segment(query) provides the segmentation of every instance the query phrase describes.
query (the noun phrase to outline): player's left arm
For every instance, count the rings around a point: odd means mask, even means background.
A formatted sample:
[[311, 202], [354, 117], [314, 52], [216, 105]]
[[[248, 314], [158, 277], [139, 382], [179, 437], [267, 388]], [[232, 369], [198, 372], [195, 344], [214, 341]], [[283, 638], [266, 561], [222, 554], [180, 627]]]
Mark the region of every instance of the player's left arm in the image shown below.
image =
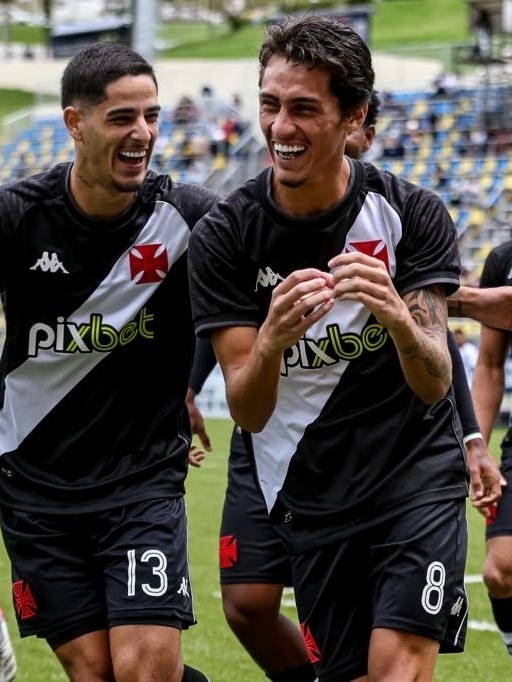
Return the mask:
[[401, 297], [397, 291], [385, 264], [379, 259], [356, 251], [337, 255], [329, 261], [333, 280], [334, 297], [339, 300], [355, 300], [366, 306], [387, 330], [395, 345], [406, 381], [419, 398], [428, 404], [434, 404], [445, 396], [452, 382], [452, 365], [447, 343], [447, 308], [445, 291], [443, 285], [434, 285], [411, 291]]
[[427, 403], [434, 403], [445, 396], [452, 382], [452, 364], [447, 342], [447, 308], [445, 291], [443, 285], [435, 285], [411, 291], [404, 295], [403, 300], [407, 307], [411, 318], [414, 323], [412, 328], [406, 325], [391, 333], [399, 354], [400, 361], [407, 381], [414, 392]]

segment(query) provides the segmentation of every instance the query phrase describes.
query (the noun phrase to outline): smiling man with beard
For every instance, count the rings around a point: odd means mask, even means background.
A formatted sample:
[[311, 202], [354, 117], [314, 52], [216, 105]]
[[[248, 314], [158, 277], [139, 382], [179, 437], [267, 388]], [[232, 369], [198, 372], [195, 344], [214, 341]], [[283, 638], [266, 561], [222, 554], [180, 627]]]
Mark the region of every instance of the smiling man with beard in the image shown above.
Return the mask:
[[93, 682], [139, 680], [205, 682], [207, 677], [182, 663], [180, 633], [195, 623], [188, 562], [186, 510], [183, 499], [191, 432], [184, 402], [194, 349], [187, 269], [187, 251], [191, 229], [218, 197], [197, 186], [175, 185], [168, 176], [147, 171], [159, 129], [158, 88], [152, 65], [127, 46], [107, 41], [87, 47], [73, 56], [63, 72], [61, 94], [64, 122], [75, 146], [74, 160], [0, 188], [0, 284], [6, 319], [6, 335], [1, 365], [0, 454], [0, 505], [2, 532], [12, 566], [14, 604], [21, 636], [43, 637], [56, 654], [70, 680]]

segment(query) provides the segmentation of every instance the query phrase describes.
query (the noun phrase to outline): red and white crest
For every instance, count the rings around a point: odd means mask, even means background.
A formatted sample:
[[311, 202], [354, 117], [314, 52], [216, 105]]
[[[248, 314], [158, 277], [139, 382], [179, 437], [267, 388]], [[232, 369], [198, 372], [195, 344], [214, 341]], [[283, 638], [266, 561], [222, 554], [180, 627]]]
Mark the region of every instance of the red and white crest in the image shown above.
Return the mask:
[[363, 253], [381, 260], [385, 265], [388, 272], [389, 272], [389, 260], [387, 244], [381, 239], [376, 240], [356, 241], [347, 243], [344, 253], [356, 251]]
[[169, 269], [167, 250], [164, 244], [145, 244], [134, 246], [129, 253], [130, 272], [132, 280], [137, 284], [153, 283], [163, 280]]

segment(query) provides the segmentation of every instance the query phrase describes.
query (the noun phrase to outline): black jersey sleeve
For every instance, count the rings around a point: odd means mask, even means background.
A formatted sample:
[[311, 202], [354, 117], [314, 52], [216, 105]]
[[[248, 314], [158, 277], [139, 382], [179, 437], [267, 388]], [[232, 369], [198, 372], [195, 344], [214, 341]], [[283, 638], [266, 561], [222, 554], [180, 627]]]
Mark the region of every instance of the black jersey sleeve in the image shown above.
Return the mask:
[[452, 218], [439, 196], [426, 188], [413, 186], [406, 182], [402, 189], [404, 197], [403, 204], [399, 207], [402, 212], [403, 237], [397, 249], [397, 254], [400, 264], [394, 284], [402, 296], [411, 290], [443, 282], [447, 296], [458, 290], [461, 267], [457, 233]]
[[210, 212], [199, 221], [192, 233], [189, 245], [189, 271], [192, 306], [196, 333], [198, 337], [209, 335], [214, 327], [227, 326], [246, 326], [257, 327], [261, 322], [261, 315], [253, 295], [257, 280], [257, 270], [246, 254], [247, 235], [244, 238], [243, 232], [251, 231], [253, 214], [259, 210], [257, 203], [252, 198], [246, 199], [246, 191], [238, 190], [229, 197], [229, 201], [222, 201], [216, 204]]
[[480, 287], [485, 288], [508, 285], [512, 285], [512, 240], [509, 240], [492, 249], [489, 253], [485, 261], [480, 281]]

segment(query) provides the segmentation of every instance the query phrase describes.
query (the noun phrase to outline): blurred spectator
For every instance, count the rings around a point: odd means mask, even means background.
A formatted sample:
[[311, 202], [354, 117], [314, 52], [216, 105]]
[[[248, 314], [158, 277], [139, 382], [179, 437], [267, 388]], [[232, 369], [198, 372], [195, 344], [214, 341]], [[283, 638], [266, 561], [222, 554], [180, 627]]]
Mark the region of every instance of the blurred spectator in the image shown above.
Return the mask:
[[405, 133], [402, 139], [408, 152], [412, 154], [416, 154], [422, 142], [423, 136], [419, 120], [415, 118], [411, 118], [406, 121], [405, 128]]
[[222, 125], [222, 128], [224, 136], [224, 153], [227, 157], [230, 153], [231, 146], [235, 143], [239, 136], [239, 129], [238, 121], [233, 117], [229, 117], [225, 119]]
[[396, 102], [391, 92], [384, 92], [381, 97], [382, 111], [383, 114], [392, 114], [396, 116], [406, 118], [407, 114], [406, 108], [403, 104]]
[[451, 197], [450, 201], [454, 205], [458, 205], [471, 206], [479, 203], [480, 188], [479, 184], [478, 177], [474, 176], [459, 176], [452, 179], [450, 183]]
[[157, 172], [162, 173], [166, 173], [166, 153], [171, 142], [171, 136], [161, 128], [160, 129], [159, 135], [155, 143], [152, 158], [152, 164]]
[[512, 134], [510, 128], [500, 127], [494, 133], [491, 139], [489, 139], [489, 145], [496, 154], [505, 154], [509, 152], [511, 147], [512, 139]]
[[437, 142], [439, 136], [438, 133], [439, 120], [439, 116], [435, 110], [431, 109], [432, 110], [428, 113], [427, 120], [428, 130], [431, 134], [433, 143]]
[[460, 132], [459, 139], [456, 145], [456, 153], [462, 156], [469, 154], [471, 152], [472, 142], [470, 132], [468, 129], [462, 129]]
[[219, 115], [218, 107], [214, 93], [213, 87], [205, 84], [201, 89], [199, 103], [200, 115], [202, 120], [209, 121]]
[[478, 9], [478, 11], [474, 27], [476, 43], [473, 48], [473, 58], [478, 61], [486, 61], [490, 59], [492, 50], [492, 27], [491, 16], [488, 10], [484, 8]]
[[449, 174], [446, 169], [442, 164], [438, 163], [435, 169], [434, 176], [435, 190], [443, 190], [449, 187], [451, 179]]
[[238, 93], [234, 93], [231, 102], [228, 106], [228, 119], [233, 121], [235, 128], [234, 132], [239, 136], [248, 128], [248, 121], [244, 118], [243, 105], [241, 97]]
[[244, 118], [243, 113], [243, 104], [241, 96], [237, 93], [234, 93], [231, 102], [229, 106], [232, 111], [235, 118], [241, 120]]
[[209, 153], [209, 139], [203, 134], [197, 131], [188, 131], [185, 135], [183, 141], [176, 154], [175, 163], [177, 169], [189, 172], [193, 167], [197, 167], [199, 163], [203, 164]]
[[173, 112], [172, 119], [175, 124], [180, 125], [186, 125], [190, 123], [197, 122], [199, 119], [199, 112], [197, 107], [192, 98], [188, 96], [182, 96]]
[[209, 140], [210, 150], [210, 154], [214, 157], [220, 154], [225, 155], [225, 133], [223, 129], [221, 121], [215, 117], [211, 117], [206, 122], [205, 127], [205, 131]]
[[399, 121], [394, 120], [381, 137], [382, 141], [382, 156], [389, 158], [403, 158], [405, 153], [405, 142], [408, 137], [409, 136], [404, 133], [403, 124]]
[[481, 155], [487, 153], [487, 148], [488, 136], [486, 131], [482, 128], [478, 128], [470, 131], [471, 148], [471, 152], [475, 155]]
[[458, 83], [457, 76], [452, 73], [441, 73], [433, 80], [433, 97], [439, 98], [450, 97], [456, 94], [458, 87]]

